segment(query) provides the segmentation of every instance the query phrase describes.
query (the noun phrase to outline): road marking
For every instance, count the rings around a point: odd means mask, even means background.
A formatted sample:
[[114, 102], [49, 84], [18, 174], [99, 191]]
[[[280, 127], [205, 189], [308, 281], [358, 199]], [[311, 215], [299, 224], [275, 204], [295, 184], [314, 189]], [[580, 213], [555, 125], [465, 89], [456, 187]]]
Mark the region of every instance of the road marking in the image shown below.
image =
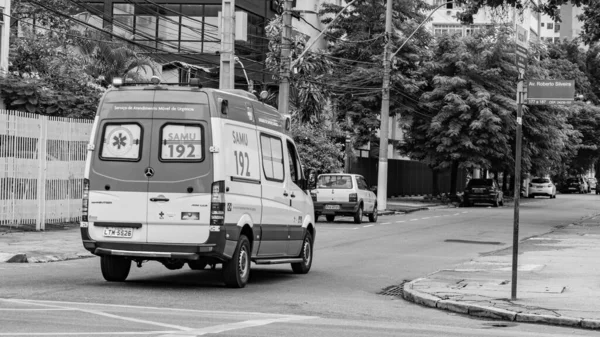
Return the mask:
[[468, 213], [468, 211], [463, 211], [462, 214], [464, 214]]
[[362, 226], [365, 228], [375, 226], [373, 225], [364, 225], [366, 226]]
[[407, 221], [405, 221], [396, 221], [396, 223], [403, 223]]
[[18, 300], [6, 299], [6, 301], [22, 304], [28, 304], [38, 306], [48, 307], [52, 308], [71, 309], [100, 316], [103, 316], [111, 318], [134, 322], [139, 323], [159, 326], [184, 331], [188, 331], [193, 329], [191, 328], [169, 324], [139, 319], [121, 316], [116, 315], [94, 310], [78, 308], [71, 308], [54, 304], [35, 303], [37, 301], [22, 301]]
[[[46, 307], [43, 309], [22, 309], [30, 311], [39, 311], [72, 310], [99, 315], [116, 319], [166, 327], [175, 328], [176, 330], [155, 331], [97, 332], [90, 331], [82, 332], [46, 332], [34, 333], [30, 332], [14, 333], [7, 333], [1, 332], [0, 336], [54, 336], [59, 335], [63, 336], [82, 335], [108, 335], [112, 336], [127, 335], [158, 335], [161, 337], [178, 336], [176, 337], [196, 336], [200, 336], [208, 334], [216, 334], [228, 331], [262, 326], [270, 324], [312, 319], [319, 318], [315, 316], [287, 315], [253, 312], [242, 312], [201, 310], [136, 306], [95, 303], [68, 302], [52, 301], [39, 301], [23, 299], [4, 299], [0, 298], [0, 302], [15, 303], [23, 305], [32, 305]], [[246, 316], [259, 316], [255, 319], [231, 323], [221, 324], [198, 329], [145, 320], [119, 316], [96, 310], [76, 307], [77, 306], [100, 306], [117, 308], [140, 309], [140, 312], [147, 311], [160, 311], [164, 312], [169, 311], [200, 313], [209, 316], [224, 318], [234, 318]], [[66, 304], [72, 306], [67, 308]]]
[[455, 216], [460, 215], [460, 213], [454, 213], [456, 214], [452, 214]]
[[[255, 320], [250, 320], [241, 322], [226, 324], [218, 325], [194, 330], [187, 332], [183, 336], [187, 336], [187, 333], [193, 333], [189, 336], [200, 336], [208, 334], [217, 334], [228, 331], [253, 327], [262, 326], [274, 323], [290, 322], [291, 321], [308, 319], [301, 317], [287, 317], [282, 318], [269, 319]], [[162, 335], [158, 337], [183, 337], [182, 334], [175, 333], [175, 334]]]
[[420, 218], [423, 220], [430, 219], [430, 217], [423, 217], [425, 218]]
[[385, 222], [387, 223], [381, 223], [381, 225], [383, 225], [392, 224], [389, 222]]
[[411, 219], [408, 221], [417, 221], [420, 219]]
[[436, 215], [438, 216], [434, 216], [434, 218], [438, 218], [442, 216]]

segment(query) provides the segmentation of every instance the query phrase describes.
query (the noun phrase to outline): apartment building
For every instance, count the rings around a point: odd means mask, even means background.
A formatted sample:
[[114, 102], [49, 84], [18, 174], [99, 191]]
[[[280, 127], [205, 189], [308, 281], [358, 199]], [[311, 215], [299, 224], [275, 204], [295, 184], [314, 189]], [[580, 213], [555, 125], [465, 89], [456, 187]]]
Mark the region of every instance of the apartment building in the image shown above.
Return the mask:
[[559, 22], [554, 20], [545, 14], [541, 16], [540, 29], [540, 34], [542, 41], [549, 42], [557, 42], [566, 39], [570, 40], [579, 36], [582, 30], [583, 22], [578, 19], [577, 16], [583, 13], [583, 7], [578, 7], [571, 4], [567, 4], [560, 7], [560, 15], [561, 21]]

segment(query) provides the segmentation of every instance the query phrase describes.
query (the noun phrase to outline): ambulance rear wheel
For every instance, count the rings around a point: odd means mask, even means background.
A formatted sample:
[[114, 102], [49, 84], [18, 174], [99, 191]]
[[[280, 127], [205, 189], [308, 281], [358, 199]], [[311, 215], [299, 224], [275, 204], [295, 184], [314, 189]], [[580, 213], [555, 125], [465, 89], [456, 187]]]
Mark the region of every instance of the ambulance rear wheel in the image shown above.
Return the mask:
[[308, 273], [310, 269], [312, 264], [313, 254], [313, 241], [311, 233], [307, 231], [303, 243], [300, 258], [302, 258], [302, 262], [294, 263], [291, 264], [292, 270], [297, 274], [304, 274]]
[[113, 282], [121, 282], [125, 281], [130, 271], [131, 265], [131, 261], [125, 258], [116, 256], [108, 256], [104, 255], [106, 256], [101, 256], [101, 268], [102, 274], [106, 281]]
[[223, 269], [222, 269], [224, 281], [227, 287], [234, 288], [244, 288], [248, 281], [250, 274], [250, 267], [251, 263], [250, 256], [250, 246], [248, 238], [244, 235], [240, 235], [236, 248], [232, 257], [229, 261], [223, 263]]
[[333, 222], [335, 219], [335, 215], [326, 215], [326, 220], [329, 222]]

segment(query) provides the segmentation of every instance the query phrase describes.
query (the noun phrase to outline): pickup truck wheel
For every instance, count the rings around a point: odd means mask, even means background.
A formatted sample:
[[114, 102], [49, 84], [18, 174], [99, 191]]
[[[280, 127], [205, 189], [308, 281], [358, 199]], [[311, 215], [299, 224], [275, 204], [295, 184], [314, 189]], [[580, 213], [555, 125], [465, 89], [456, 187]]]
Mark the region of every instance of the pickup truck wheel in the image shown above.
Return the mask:
[[121, 282], [125, 281], [130, 271], [131, 265], [131, 261], [125, 258], [116, 256], [103, 255], [101, 258], [101, 268], [102, 274], [105, 280], [111, 282]]
[[370, 214], [369, 215], [369, 221], [372, 222], [377, 222], [378, 217], [378, 213], [377, 204], [375, 204], [373, 210], [374, 211]]
[[354, 216], [354, 221], [356, 224], [360, 224], [362, 223], [363, 213], [362, 205], [360, 205]]
[[335, 219], [335, 215], [326, 215], [326, 220], [329, 222], [333, 222]]
[[250, 274], [250, 266], [251, 262], [250, 257], [250, 246], [248, 238], [244, 235], [240, 235], [236, 248], [232, 257], [229, 261], [223, 263], [223, 276], [226, 286], [232, 288], [244, 288], [248, 281]]
[[292, 263], [291, 266], [294, 273], [299, 274], [304, 274], [308, 273], [310, 269], [312, 264], [313, 254], [313, 242], [312, 235], [307, 231], [303, 242], [302, 249], [300, 255], [303, 261], [298, 263]]

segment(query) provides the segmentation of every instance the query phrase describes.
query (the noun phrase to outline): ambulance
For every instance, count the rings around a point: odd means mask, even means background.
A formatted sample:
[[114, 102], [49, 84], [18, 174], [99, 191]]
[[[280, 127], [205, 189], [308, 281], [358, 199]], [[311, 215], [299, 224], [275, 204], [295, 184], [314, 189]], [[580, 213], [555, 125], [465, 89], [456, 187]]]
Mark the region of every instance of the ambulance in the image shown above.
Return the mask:
[[290, 136], [290, 118], [245, 91], [204, 88], [197, 81], [184, 85], [163, 84], [154, 76], [151, 83], [133, 84], [116, 79], [101, 99], [93, 125], [85, 169], [81, 232], [84, 248], [100, 257], [100, 268], [105, 281], [125, 282], [133, 262], [140, 268], [145, 261], [158, 261], [172, 271], [186, 266], [194, 270], [220, 267], [226, 287], [244, 288], [250, 276], [251, 264], [290, 264], [294, 273], [305, 274], [311, 269], [315, 236], [314, 207], [295, 143]]

